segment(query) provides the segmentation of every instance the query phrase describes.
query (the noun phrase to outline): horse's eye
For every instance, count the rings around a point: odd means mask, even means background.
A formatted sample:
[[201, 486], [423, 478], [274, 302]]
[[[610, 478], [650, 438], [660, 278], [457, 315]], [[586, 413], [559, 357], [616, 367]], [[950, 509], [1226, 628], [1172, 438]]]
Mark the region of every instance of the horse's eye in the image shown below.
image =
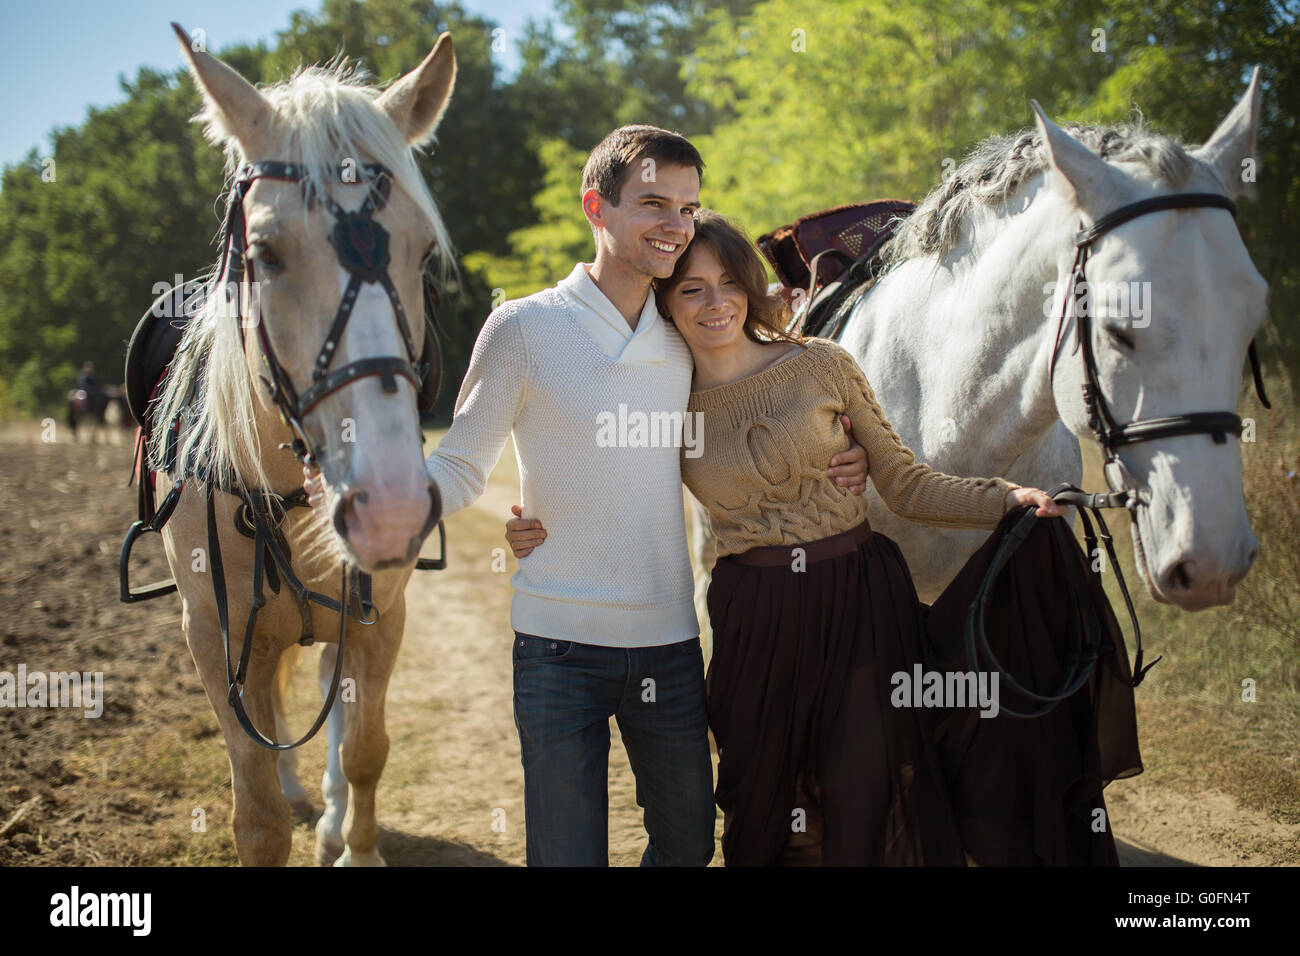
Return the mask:
[[432, 260], [437, 253], [439, 247], [438, 243], [435, 239], [426, 249], [421, 258], [421, 268], [426, 267]]
[[264, 242], [257, 242], [252, 245], [253, 259], [271, 276], [283, 271], [284, 266], [282, 261], [271, 246]]
[[1111, 339], [1130, 351], [1135, 350], [1135, 342], [1127, 333], [1113, 326], [1107, 325], [1105, 330]]

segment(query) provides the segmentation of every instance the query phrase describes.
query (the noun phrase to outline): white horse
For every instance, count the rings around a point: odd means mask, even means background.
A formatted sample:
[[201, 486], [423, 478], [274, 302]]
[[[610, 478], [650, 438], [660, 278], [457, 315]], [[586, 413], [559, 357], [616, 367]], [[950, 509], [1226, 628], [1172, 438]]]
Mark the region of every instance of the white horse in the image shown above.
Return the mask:
[[[421, 275], [430, 254], [450, 251], [449, 237], [411, 151], [432, 137], [452, 92], [456, 61], [446, 33], [423, 62], [381, 94], [341, 68], [308, 70], [260, 92], [218, 59], [195, 49], [177, 26], [183, 52], [204, 98], [207, 135], [226, 149], [231, 183], [245, 163], [284, 163], [301, 175], [295, 182], [271, 175], [253, 180], [241, 202], [253, 279], [244, 271], [239, 317], [215, 293], [190, 322], [158, 400], [151, 460], [161, 462], [168, 424], [186, 407], [191, 381], [198, 385], [192, 415], [181, 417], [178, 461], [196, 460], [220, 487], [244, 487], [255, 500], [259, 494], [286, 496], [302, 488], [301, 466], [282, 445], [295, 439], [273, 399], [260, 334], [264, 330], [287, 377], [302, 394], [351, 280], [338, 239], [331, 245], [337, 210], [355, 211], [374, 194], [363, 170], [373, 161], [391, 170], [391, 192], [372, 217], [389, 235], [391, 293], [376, 282], [361, 285], [329, 367], [339, 371], [360, 360], [406, 355], [392, 295], [410, 318], [423, 316]], [[416, 384], [400, 375], [351, 377], [303, 415], [302, 425], [327, 482], [326, 508], [290, 510], [281, 525], [298, 579], [313, 590], [342, 601], [339, 562], [373, 573], [373, 602], [379, 619], [369, 627], [349, 618], [343, 672], [356, 691], [331, 711], [332, 749], [324, 783], [327, 807], [317, 829], [317, 860], [338, 865], [383, 865], [376, 847], [375, 789], [387, 757], [384, 699], [404, 627], [404, 590], [416, 560], [413, 553], [440, 505], [430, 495], [418, 424]], [[290, 801], [301, 816], [310, 806], [293, 770], [292, 750], [279, 758], [243, 732], [229, 703], [226, 664], [218, 619], [208, 547], [205, 484], [187, 477], [175, 511], [163, 530], [166, 552], [181, 595], [186, 639], [226, 740], [231, 765], [236, 849], [244, 865], [282, 865], [289, 857], [292, 832]], [[284, 585], [258, 615], [242, 702], [257, 729], [283, 743], [290, 740], [281, 705], [286, 663], [301, 631], [300, 607]], [[240, 498], [218, 491], [213, 498], [229, 607], [232, 656], [239, 655], [252, 598], [253, 549], [232, 522]], [[338, 615], [311, 604], [311, 622], [317, 639], [337, 642]], [[425, 333], [422, 321], [409, 322], [417, 356]], [[328, 646], [322, 665], [332, 664], [337, 646]], [[171, 486], [169, 477], [159, 473], [159, 494]]]
[[[1258, 69], [1243, 97], [1204, 145], [1193, 151], [1145, 129], [1058, 128], [1036, 107], [1037, 129], [983, 141], [902, 225], [887, 254], [888, 271], [853, 307], [840, 341], [856, 357], [902, 442], [935, 471], [964, 476], [1000, 476], [1040, 489], [1083, 480], [1079, 438], [1092, 440], [1082, 399], [1083, 371], [1072, 318], [1065, 328], [1053, 386], [1048, 377], [1056, 323], [1073, 265], [1075, 232], [1119, 207], [1147, 197], [1186, 192], [1240, 194], [1244, 161], [1253, 160], [1258, 122]], [[1267, 317], [1267, 285], [1251, 261], [1231, 216], [1221, 208], [1168, 210], [1131, 220], [1099, 239], [1088, 262], [1089, 289], [1127, 291], [1130, 316], [1106, 313], [1093, 294], [1093, 345], [1103, 394], [1118, 422], [1237, 407], [1246, 347]], [[1154, 599], [1190, 610], [1229, 603], [1258, 551], [1243, 504], [1241, 451], [1234, 435], [1221, 445], [1202, 433], [1127, 445], [1120, 456], [1140, 500], [1134, 521], [1136, 564]], [[932, 603], [984, 540], [988, 532], [931, 528], [895, 516], [869, 485], [869, 522], [901, 546], [922, 601]], [[696, 537], [695, 553], [705, 569], [709, 544], [707, 529]], [[703, 616], [707, 579], [697, 586], [697, 605]]]

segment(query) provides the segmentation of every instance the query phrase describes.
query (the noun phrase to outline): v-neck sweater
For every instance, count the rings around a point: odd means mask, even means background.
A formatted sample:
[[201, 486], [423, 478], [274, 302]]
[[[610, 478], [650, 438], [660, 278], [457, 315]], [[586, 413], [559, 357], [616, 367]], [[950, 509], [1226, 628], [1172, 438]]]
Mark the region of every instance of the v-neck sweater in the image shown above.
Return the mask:
[[806, 349], [763, 370], [726, 385], [691, 393], [687, 412], [701, 414], [706, 453], [696, 458], [682, 457], [682, 475], [687, 487], [709, 512], [719, 557], [762, 546], [797, 545], [851, 530], [867, 518], [866, 497], [847, 493], [826, 474], [829, 460], [846, 446], [839, 415], [849, 415], [855, 439], [867, 450], [870, 479], [889, 510], [908, 520], [936, 527], [994, 529], [1002, 516], [1007, 492], [1020, 486], [998, 477], [960, 477], [937, 472], [914, 459], [885, 416], [867, 379], [850, 353], [831, 339], [809, 338]]
[[457, 399], [453, 424], [425, 465], [441, 492], [444, 514], [454, 513], [479, 498], [509, 438], [513, 435], [520, 476], [522, 515], [543, 521], [547, 542], [519, 561], [512, 582], [511, 625], [518, 632], [588, 644], [622, 647], [656, 646], [688, 640], [698, 634], [683, 508], [680, 443], [670, 444], [660, 430], [620, 426], [622, 422], [683, 420], [694, 367], [688, 347], [674, 328], [661, 318], [649, 294], [633, 330], [580, 264], [555, 287], [502, 305], [491, 313], [479, 335]]

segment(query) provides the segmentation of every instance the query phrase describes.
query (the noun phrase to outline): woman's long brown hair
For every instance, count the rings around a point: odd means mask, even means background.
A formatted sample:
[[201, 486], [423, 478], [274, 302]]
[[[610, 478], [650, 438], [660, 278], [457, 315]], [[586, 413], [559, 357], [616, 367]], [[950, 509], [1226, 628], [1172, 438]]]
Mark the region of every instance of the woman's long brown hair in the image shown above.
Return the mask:
[[695, 235], [687, 249], [678, 260], [671, 277], [653, 280], [656, 300], [661, 315], [671, 319], [666, 304], [667, 294], [683, 281], [692, 252], [703, 245], [709, 247], [717, 257], [727, 275], [741, 287], [747, 298], [747, 313], [743, 328], [747, 337], [756, 342], [780, 340], [803, 344], [803, 339], [785, 331], [791, 316], [790, 308], [778, 294], [769, 294], [766, 270], [754, 246], [742, 229], [712, 209], [699, 209], [695, 216]]

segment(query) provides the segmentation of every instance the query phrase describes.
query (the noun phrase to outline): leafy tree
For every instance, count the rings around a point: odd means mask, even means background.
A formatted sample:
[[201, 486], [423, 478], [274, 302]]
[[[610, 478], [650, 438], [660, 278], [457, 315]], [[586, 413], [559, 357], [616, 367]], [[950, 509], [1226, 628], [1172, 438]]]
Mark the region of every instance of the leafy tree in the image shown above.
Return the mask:
[[[219, 55], [255, 83], [275, 82], [301, 65], [347, 55], [386, 82], [419, 63], [442, 29], [453, 33], [459, 65], [457, 87], [435, 147], [420, 161], [464, 263], [440, 317], [448, 336], [441, 416], [448, 416], [475, 337], [495, 298], [522, 296], [554, 283], [591, 252], [591, 236], [578, 204], [579, 170], [588, 151], [610, 128], [645, 121], [679, 130], [696, 142], [706, 159], [703, 199], [760, 232], [829, 205], [882, 196], [919, 198], [980, 138], [1031, 126], [1030, 96], [1038, 99], [1058, 121], [1117, 122], [1140, 105], [1153, 126], [1194, 143], [1204, 139], [1240, 94], [1251, 65], [1262, 64], [1264, 88], [1256, 199], [1243, 201], [1238, 220], [1256, 263], [1271, 285], [1277, 340], [1265, 339], [1264, 358], [1294, 364], [1300, 351], [1300, 276], [1293, 225], [1300, 202], [1300, 71], [1299, 0], [925, 0], [840, 0], [812, 5], [792, 0], [557, 0], [554, 17], [528, 26], [517, 40], [523, 66], [513, 82], [503, 82], [491, 61], [496, 25], [456, 4], [413, 0], [325, 0], [316, 12], [300, 12], [272, 44], [221, 49]], [[190, 121], [200, 101], [185, 71], [141, 71], [123, 86], [125, 101], [55, 133], [50, 158], [33, 153], [3, 172], [0, 191], [0, 409], [53, 410], [86, 357], [101, 367], [101, 380], [116, 379], [126, 339], [158, 283], [193, 274], [214, 262], [222, 182], [219, 156]]]
[[593, 252], [592, 234], [579, 205], [581, 173], [587, 153], [570, 147], [559, 138], [544, 141], [539, 151], [544, 171], [543, 187], [532, 200], [537, 221], [510, 234], [511, 252], [505, 256], [495, 256], [485, 251], [465, 256], [464, 265], [496, 288], [496, 299], [522, 297], [552, 285], [571, 270], [575, 262], [590, 258]]
[[1066, 0], [1048, 5], [987, 0], [865, 0], [810, 6], [790, 0], [766, 0], [742, 16], [719, 11], [690, 64], [690, 91], [716, 108], [731, 106], [734, 115], [697, 140], [709, 165], [705, 201], [744, 221], [758, 234], [820, 208], [877, 197], [920, 198], [969, 147], [986, 136], [1032, 126], [1029, 98], [1037, 98], [1057, 121], [1118, 122], [1139, 103], [1155, 128], [1202, 142], [1240, 96], [1251, 64], [1263, 65], [1265, 109], [1259, 147], [1259, 202], [1244, 202], [1238, 219], [1255, 261], [1272, 286], [1273, 313], [1280, 335], [1273, 357], [1294, 364], [1300, 344], [1300, 272], [1294, 256], [1293, 224], [1300, 185], [1300, 134], [1294, 121], [1300, 101], [1300, 47], [1294, 2]]

